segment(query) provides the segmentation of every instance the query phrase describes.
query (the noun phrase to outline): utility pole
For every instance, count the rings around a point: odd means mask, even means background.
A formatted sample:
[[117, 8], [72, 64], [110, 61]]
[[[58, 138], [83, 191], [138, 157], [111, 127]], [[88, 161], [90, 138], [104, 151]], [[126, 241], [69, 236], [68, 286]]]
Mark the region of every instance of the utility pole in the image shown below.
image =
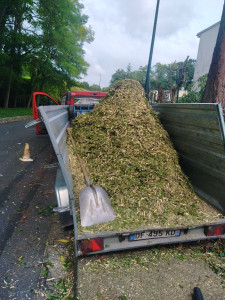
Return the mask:
[[101, 85], [101, 75], [100, 73], [99, 86], [99, 90], [101, 90], [100, 83]]
[[157, 0], [157, 4], [156, 7], [154, 23], [152, 37], [150, 51], [148, 64], [146, 77], [145, 86], [145, 93], [147, 97], [149, 90], [149, 81], [151, 66], [153, 52], [155, 36], [157, 23], [158, 15], [159, 6], [160, 0]]

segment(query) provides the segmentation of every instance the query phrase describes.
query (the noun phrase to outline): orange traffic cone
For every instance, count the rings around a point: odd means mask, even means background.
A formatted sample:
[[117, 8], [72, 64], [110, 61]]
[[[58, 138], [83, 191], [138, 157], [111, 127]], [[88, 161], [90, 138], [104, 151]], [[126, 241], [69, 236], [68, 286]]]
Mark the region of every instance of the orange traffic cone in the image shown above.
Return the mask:
[[28, 143], [25, 143], [24, 153], [22, 158], [19, 158], [20, 160], [25, 162], [29, 161], [33, 161], [34, 160], [30, 158], [30, 154], [29, 145]]

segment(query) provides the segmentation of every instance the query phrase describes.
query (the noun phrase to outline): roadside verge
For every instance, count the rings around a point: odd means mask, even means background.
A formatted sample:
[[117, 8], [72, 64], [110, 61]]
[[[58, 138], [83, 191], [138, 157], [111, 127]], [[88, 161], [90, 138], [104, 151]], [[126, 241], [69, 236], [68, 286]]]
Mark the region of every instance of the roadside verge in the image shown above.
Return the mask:
[[31, 120], [34, 118], [31, 116], [19, 116], [17, 117], [12, 117], [4, 118], [0, 118], [0, 124], [4, 123], [13, 122], [24, 120]]

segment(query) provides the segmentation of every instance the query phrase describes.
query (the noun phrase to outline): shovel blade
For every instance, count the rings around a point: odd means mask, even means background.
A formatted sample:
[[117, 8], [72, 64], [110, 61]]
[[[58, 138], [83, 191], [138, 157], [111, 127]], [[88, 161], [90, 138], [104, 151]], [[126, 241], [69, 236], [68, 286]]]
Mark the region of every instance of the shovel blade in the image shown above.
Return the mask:
[[102, 187], [98, 186], [88, 186], [88, 187], [82, 190], [79, 196], [80, 215], [81, 219], [81, 225], [84, 227], [112, 221], [115, 219], [115, 215], [112, 207], [110, 203], [110, 200], [107, 193]]

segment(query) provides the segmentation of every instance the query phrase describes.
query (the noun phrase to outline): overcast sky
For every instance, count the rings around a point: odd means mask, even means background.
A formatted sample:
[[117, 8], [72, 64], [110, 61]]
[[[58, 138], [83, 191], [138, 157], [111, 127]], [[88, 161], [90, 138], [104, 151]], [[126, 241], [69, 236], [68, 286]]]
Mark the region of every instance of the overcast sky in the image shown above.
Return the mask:
[[[88, 25], [90, 25], [95, 34], [94, 42], [85, 45], [84, 49], [86, 53], [85, 58], [89, 64], [88, 75], [82, 79], [90, 84], [98, 84], [102, 87], [108, 86], [112, 75], [116, 70], [121, 68], [126, 70], [127, 64], [131, 64], [132, 70], [136, 70], [141, 66], [147, 65], [151, 40], [156, 4], [157, 0], [81, 0], [85, 7], [83, 12], [89, 16]], [[170, 63], [174, 61], [184, 61], [187, 56], [196, 60], [197, 55], [199, 40], [196, 36], [197, 33], [221, 20], [222, 11], [224, 0], [161, 0], [160, 3], [152, 65], [158, 62], [163, 63]]]

